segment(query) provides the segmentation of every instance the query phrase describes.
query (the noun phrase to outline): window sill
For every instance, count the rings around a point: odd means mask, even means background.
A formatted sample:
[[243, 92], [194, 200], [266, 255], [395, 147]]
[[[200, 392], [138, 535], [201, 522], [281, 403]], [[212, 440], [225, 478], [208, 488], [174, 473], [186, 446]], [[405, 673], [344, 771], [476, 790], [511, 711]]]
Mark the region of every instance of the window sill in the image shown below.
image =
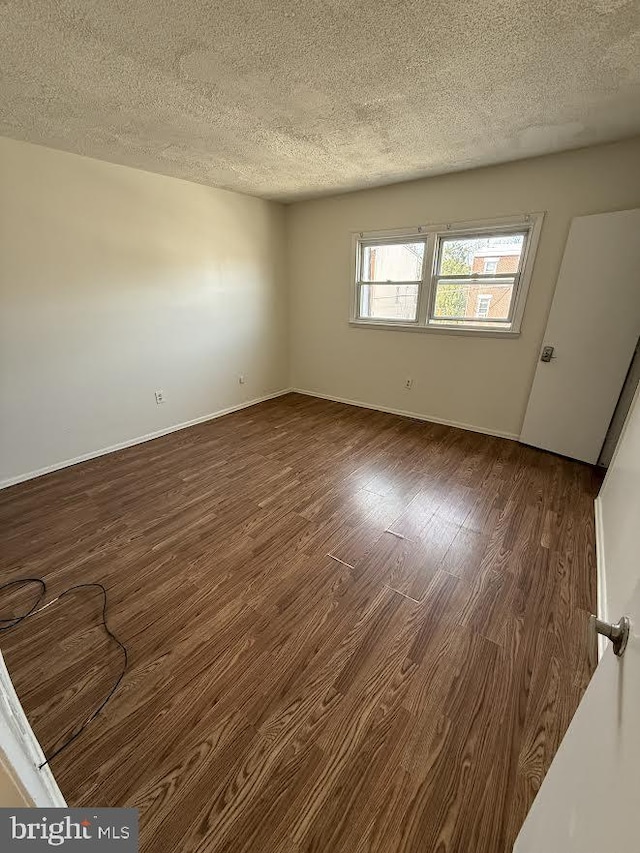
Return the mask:
[[349, 321], [349, 326], [356, 328], [380, 329], [419, 333], [452, 335], [489, 338], [518, 338], [521, 332], [513, 330], [502, 331], [495, 329], [481, 329], [463, 328], [451, 326], [438, 326], [432, 325], [426, 326], [395, 322], [383, 322], [353, 319]]

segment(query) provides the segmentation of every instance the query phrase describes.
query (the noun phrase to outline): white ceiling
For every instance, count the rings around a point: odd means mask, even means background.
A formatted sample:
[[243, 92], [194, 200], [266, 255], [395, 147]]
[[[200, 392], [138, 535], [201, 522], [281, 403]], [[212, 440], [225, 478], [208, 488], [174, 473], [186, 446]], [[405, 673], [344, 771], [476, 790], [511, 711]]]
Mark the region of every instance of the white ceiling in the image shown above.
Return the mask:
[[0, 134], [216, 186], [287, 201], [568, 149], [640, 133], [640, 0], [355, 0], [208, 2], [204, 0], [0, 0]]

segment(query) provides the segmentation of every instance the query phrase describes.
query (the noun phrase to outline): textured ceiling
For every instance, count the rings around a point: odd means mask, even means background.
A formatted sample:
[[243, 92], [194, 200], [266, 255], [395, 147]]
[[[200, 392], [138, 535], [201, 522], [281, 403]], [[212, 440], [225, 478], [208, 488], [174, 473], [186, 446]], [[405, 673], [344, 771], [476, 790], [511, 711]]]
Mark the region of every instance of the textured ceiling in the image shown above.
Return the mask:
[[246, 0], [242, 3], [191, 0], [0, 0], [0, 134], [216, 186], [284, 200], [381, 184], [612, 140], [640, 133], [640, 0], [334, 0]]

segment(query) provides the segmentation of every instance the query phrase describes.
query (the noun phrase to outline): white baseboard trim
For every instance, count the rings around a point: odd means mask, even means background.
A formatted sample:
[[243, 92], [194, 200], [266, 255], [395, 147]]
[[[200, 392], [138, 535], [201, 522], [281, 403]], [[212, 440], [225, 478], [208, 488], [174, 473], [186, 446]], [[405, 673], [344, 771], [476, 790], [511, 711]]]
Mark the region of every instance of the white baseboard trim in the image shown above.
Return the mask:
[[511, 440], [519, 440], [519, 434], [489, 429], [430, 415], [425, 415], [405, 410], [382, 406], [355, 400], [298, 388], [290, 388], [291, 392], [359, 407], [407, 417], [422, 421], [436, 423], [478, 433], [499, 437]]
[[[602, 513], [602, 503], [600, 498], [597, 496], [594, 502], [595, 520], [596, 560], [597, 584], [597, 593], [596, 611], [598, 618], [604, 621], [608, 621], [608, 613], [606, 587], [605, 553], [604, 544], [604, 533]], [[598, 660], [601, 659], [606, 649], [607, 641], [605, 637], [598, 635]]]
[[74, 465], [170, 434], [177, 431], [224, 416], [292, 392], [304, 395], [411, 418], [422, 421], [436, 423], [511, 440], [519, 440], [518, 434], [483, 428], [469, 424], [395, 408], [387, 407], [299, 388], [286, 388], [281, 390], [184, 422], [140, 436], [32, 471], [0, 481], [0, 490]]
[[167, 435], [173, 432], [185, 429], [198, 424], [213, 420], [280, 396], [290, 393], [291, 389], [287, 388], [206, 415], [140, 436], [94, 451], [89, 452], [70, 459], [0, 481], [0, 489], [4, 489], [9, 487], [44, 475], [74, 465]]

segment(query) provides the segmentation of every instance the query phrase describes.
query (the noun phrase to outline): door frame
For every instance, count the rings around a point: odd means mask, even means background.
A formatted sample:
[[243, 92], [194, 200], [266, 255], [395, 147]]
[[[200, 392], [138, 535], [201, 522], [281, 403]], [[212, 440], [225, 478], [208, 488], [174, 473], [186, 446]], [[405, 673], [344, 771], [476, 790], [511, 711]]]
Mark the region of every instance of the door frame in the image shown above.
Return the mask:
[[35, 807], [66, 807], [67, 804], [48, 764], [41, 767], [46, 757], [30, 725], [16, 692], [1, 652], [0, 653], [0, 744], [3, 760], [10, 774]]

